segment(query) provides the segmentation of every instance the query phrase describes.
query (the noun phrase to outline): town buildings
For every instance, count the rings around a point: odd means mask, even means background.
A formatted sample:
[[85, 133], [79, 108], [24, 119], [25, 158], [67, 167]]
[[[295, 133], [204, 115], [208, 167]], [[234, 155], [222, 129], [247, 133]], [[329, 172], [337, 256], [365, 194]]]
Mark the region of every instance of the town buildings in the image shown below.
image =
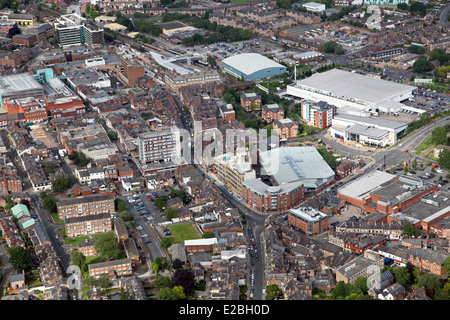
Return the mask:
[[246, 92], [240, 94], [240, 103], [241, 105], [246, 111], [261, 110], [262, 105], [262, 101], [260, 96], [258, 94], [254, 93], [244, 93]]
[[82, 196], [64, 200], [58, 201], [57, 205], [58, 215], [59, 219], [64, 220], [69, 218], [73, 218], [83, 216], [103, 214], [105, 213], [110, 214], [115, 211], [114, 196], [110, 195], [93, 195], [91, 196]]
[[150, 162], [168, 161], [177, 155], [176, 150], [177, 144], [175, 140], [175, 134], [170, 130], [165, 130], [159, 131], [145, 133], [138, 136], [139, 161], [143, 164]]
[[316, 102], [310, 101], [304, 101], [301, 103], [302, 107], [302, 118], [310, 125], [322, 129], [326, 129], [332, 125], [332, 120], [337, 109], [334, 106], [330, 105], [323, 101]]
[[328, 230], [328, 215], [315, 209], [308, 207], [302, 207], [295, 209], [290, 209], [288, 213], [288, 219], [289, 225], [297, 229], [304, 234], [311, 236], [315, 236], [320, 234]]
[[262, 212], [279, 211], [288, 210], [297, 206], [304, 200], [304, 191], [303, 184], [299, 182], [284, 183], [279, 186], [269, 186], [259, 178], [242, 182], [242, 191], [241, 196], [244, 202], [250, 206]]
[[76, 14], [68, 14], [60, 17], [55, 23], [55, 32], [59, 45], [63, 47], [66, 47], [84, 44], [91, 45], [98, 45], [102, 46], [104, 42], [103, 37], [103, 29], [98, 27], [95, 23]]

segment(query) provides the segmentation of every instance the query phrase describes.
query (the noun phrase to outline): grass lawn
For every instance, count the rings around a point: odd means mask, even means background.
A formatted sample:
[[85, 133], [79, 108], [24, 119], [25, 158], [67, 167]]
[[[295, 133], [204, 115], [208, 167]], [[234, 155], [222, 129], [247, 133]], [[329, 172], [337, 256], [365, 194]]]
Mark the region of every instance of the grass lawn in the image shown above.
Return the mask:
[[432, 137], [430, 136], [416, 149], [415, 153], [418, 155], [422, 152], [429, 148], [429, 147], [433, 146]]
[[198, 239], [201, 237], [200, 236], [193, 226], [189, 223], [184, 223], [180, 224], [177, 224], [171, 225], [167, 227], [171, 232], [173, 236], [172, 236], [174, 240], [173, 243], [183, 243], [185, 239], [186, 240]]

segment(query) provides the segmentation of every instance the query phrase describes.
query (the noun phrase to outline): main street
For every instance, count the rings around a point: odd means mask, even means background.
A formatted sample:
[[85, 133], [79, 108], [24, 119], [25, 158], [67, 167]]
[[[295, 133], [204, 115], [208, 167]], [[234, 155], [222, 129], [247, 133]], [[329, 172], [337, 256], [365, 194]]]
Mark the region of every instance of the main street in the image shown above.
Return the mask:
[[321, 139], [325, 144], [333, 149], [337, 153], [344, 156], [351, 157], [359, 156], [368, 160], [367, 162], [372, 162], [381, 167], [384, 163], [387, 169], [388, 168], [406, 161], [412, 161], [415, 157], [414, 151], [422, 144], [422, 142], [430, 136], [433, 129], [437, 127], [442, 126], [450, 121], [450, 117], [443, 117], [445, 118], [440, 118], [412, 132], [393, 145], [387, 148], [379, 149], [371, 148], [363, 146], [354, 146], [331, 137], [326, 131], [314, 135], [314, 137]]

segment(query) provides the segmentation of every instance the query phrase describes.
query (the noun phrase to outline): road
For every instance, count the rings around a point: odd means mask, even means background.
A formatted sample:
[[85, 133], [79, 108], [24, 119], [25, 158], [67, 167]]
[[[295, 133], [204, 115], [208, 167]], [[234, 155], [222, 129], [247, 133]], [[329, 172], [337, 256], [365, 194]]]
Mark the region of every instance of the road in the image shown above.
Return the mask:
[[[266, 219], [270, 216], [265, 213], [259, 213], [250, 209], [240, 201], [228, 193], [223, 189], [215, 185], [215, 187], [228, 202], [230, 205], [238, 210], [239, 214], [245, 213], [247, 222], [246, 226], [244, 228], [244, 232], [247, 242], [247, 248], [251, 245], [249, 237], [248, 228], [251, 228], [255, 239], [256, 247], [259, 256], [259, 260], [256, 260], [254, 265], [251, 265], [251, 256], [247, 254], [247, 262], [251, 270], [253, 267], [255, 271], [254, 292], [254, 300], [262, 300], [262, 290], [265, 283], [264, 276], [264, 270], [265, 260], [264, 251], [262, 247], [262, 239], [261, 235], [265, 229]], [[250, 272], [247, 273], [248, 281], [248, 297], [250, 292], [251, 288], [250, 283]], [[193, 166], [202, 174], [205, 179], [207, 178], [204, 171], [196, 165]]]
[[444, 26], [447, 24], [448, 16], [450, 12], [450, 3], [448, 3], [441, 12], [439, 16], [439, 21], [438, 19], [437, 26], [440, 27]]
[[387, 148], [379, 149], [373, 149], [365, 147], [355, 147], [341, 142], [329, 136], [326, 131], [313, 135], [317, 138], [321, 139], [327, 146], [332, 147], [333, 151], [341, 155], [349, 157], [354, 157], [358, 156], [364, 158], [378, 165], [376, 166], [385, 164], [386, 168], [388, 168], [405, 161], [412, 161], [415, 157], [414, 151], [419, 147], [424, 140], [428, 138], [435, 127], [442, 126], [450, 121], [450, 117], [444, 117], [436, 120], [421, 128], [414, 131], [395, 144]]

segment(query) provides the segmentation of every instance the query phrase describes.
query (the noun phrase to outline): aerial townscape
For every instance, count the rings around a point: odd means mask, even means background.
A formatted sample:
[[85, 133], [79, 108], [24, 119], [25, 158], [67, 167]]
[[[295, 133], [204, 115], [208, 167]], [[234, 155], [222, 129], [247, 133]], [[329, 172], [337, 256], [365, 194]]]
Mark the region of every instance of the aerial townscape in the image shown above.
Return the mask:
[[[0, 300], [170, 300], [184, 304], [210, 301], [282, 304], [281, 300], [325, 301], [374, 300], [450, 300], [450, 2], [441, 0], [0, 0]], [[202, 313], [203, 309], [190, 310], [187, 304], [183, 312]]]

